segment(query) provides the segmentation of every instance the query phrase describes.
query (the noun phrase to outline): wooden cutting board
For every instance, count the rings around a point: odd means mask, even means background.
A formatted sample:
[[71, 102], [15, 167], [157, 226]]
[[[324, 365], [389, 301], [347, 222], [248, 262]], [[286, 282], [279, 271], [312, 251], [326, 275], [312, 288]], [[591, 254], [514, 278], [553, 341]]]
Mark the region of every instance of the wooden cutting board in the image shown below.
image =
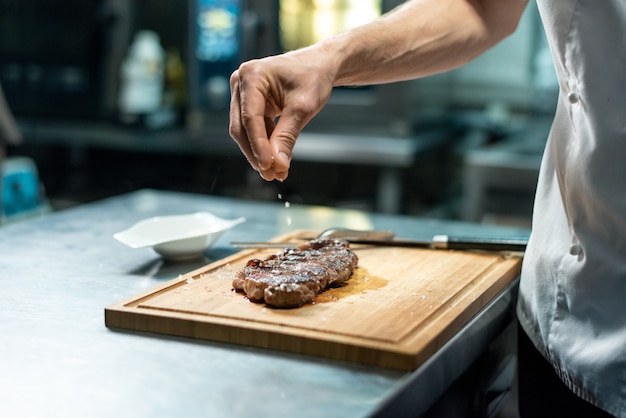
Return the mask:
[[[359, 267], [344, 286], [329, 289], [318, 295], [315, 303], [292, 309], [275, 309], [247, 301], [245, 296], [232, 290], [232, 279], [250, 258], [263, 258], [279, 250], [245, 250], [181, 276], [151, 290], [105, 308], [105, 324], [109, 327], [151, 332], [267, 348], [403, 370], [414, 370], [446, 343], [475, 314], [520, 274], [521, 258], [493, 254], [397, 247], [379, 247], [353, 244], [352, 247], [359, 257]], [[278, 242], [299, 242], [299, 237], [311, 236], [311, 232], [300, 231], [272, 240]]]

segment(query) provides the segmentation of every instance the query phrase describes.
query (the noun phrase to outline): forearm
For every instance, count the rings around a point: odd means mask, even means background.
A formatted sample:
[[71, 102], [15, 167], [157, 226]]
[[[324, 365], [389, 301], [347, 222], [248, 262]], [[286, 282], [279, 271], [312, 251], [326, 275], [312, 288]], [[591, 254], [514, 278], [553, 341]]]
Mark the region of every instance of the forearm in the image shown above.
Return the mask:
[[231, 117], [229, 131], [254, 168], [267, 180], [287, 178], [293, 149], [301, 131], [326, 103], [334, 86], [350, 86], [385, 83], [421, 77], [451, 69], [469, 61], [511, 33], [515, 28], [527, 0], [412, 0], [376, 21], [299, 50], [242, 64], [231, 76]]
[[446, 71], [465, 64], [513, 32], [526, 4], [526, 0], [418, 0], [407, 2], [375, 22], [330, 38], [312, 47], [326, 61], [334, 86], [358, 85], [384, 83], [412, 79]]

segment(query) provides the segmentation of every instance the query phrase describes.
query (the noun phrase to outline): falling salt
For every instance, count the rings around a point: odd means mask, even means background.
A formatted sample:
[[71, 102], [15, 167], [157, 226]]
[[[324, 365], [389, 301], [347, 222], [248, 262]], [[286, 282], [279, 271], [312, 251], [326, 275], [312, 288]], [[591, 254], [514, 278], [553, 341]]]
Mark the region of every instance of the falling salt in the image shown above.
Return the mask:
[[282, 194], [280, 193], [279, 192], [277, 196], [279, 200], [282, 200]]
[[285, 208], [289, 208], [290, 207], [290, 203], [289, 201], [285, 201]]

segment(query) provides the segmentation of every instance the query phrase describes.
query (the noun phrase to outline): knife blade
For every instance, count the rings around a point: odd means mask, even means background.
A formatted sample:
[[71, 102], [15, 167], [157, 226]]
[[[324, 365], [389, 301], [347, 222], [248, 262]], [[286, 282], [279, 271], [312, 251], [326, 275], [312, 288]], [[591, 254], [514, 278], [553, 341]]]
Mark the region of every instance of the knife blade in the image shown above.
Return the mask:
[[[300, 240], [306, 241], [321, 238], [340, 238], [352, 242], [370, 241], [375, 242], [387, 241], [393, 239], [395, 235], [394, 231], [382, 230], [360, 230], [335, 227], [324, 230], [318, 236], [311, 236], [299, 237]], [[261, 241], [244, 241], [240, 242], [230, 242], [236, 248], [293, 248], [300, 244], [296, 243], [281, 243]]]
[[[431, 240], [422, 240], [401, 238], [385, 239], [367, 239], [357, 238], [351, 239], [348, 237], [347, 241], [354, 244], [367, 244], [381, 246], [393, 246], [456, 250], [473, 250], [496, 251], [511, 251], [520, 252], [525, 250], [528, 239], [524, 237], [470, 237], [443, 235], [434, 235]], [[252, 248], [292, 248], [297, 247], [298, 243], [251, 242], [230, 242], [234, 247], [239, 249]]]

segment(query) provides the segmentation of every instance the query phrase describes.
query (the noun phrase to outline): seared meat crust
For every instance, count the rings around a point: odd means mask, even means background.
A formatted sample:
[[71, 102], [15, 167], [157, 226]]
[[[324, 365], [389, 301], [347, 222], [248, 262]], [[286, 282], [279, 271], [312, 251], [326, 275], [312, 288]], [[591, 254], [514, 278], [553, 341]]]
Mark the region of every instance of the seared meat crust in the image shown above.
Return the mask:
[[238, 291], [243, 291], [252, 302], [264, 302], [271, 307], [284, 308], [297, 307], [314, 301], [317, 294], [330, 286], [338, 284], [348, 279], [358, 264], [358, 258], [354, 252], [350, 250], [348, 242], [341, 239], [325, 238], [310, 241], [300, 245], [294, 249], [286, 249], [263, 260], [255, 259], [249, 260], [243, 271], [239, 271], [233, 282], [233, 287]]

